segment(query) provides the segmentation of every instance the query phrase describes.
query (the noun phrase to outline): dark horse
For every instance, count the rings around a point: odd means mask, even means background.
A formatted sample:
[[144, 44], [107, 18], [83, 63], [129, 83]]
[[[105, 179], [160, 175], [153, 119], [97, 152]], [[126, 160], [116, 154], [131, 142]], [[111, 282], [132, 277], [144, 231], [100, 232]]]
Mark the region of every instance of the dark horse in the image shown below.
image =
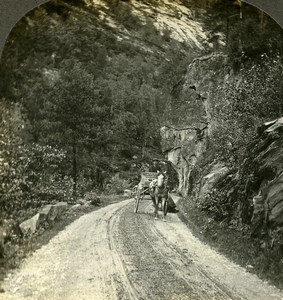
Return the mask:
[[158, 173], [157, 179], [151, 182], [150, 187], [150, 195], [153, 202], [154, 208], [154, 213], [155, 219], [158, 219], [158, 211], [159, 203], [161, 203], [161, 205], [163, 213], [163, 219], [165, 222], [165, 217], [167, 213], [168, 203], [168, 193], [167, 182], [167, 178], [164, 174], [160, 173], [159, 175]]

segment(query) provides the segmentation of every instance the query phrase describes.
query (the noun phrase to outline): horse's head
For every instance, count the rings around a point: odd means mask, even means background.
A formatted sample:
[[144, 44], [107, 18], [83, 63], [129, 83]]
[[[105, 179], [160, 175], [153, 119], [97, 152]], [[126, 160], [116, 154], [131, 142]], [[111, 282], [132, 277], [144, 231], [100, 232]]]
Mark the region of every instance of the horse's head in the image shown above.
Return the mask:
[[157, 178], [157, 186], [160, 187], [164, 187], [165, 183], [165, 175], [161, 173], [160, 173]]

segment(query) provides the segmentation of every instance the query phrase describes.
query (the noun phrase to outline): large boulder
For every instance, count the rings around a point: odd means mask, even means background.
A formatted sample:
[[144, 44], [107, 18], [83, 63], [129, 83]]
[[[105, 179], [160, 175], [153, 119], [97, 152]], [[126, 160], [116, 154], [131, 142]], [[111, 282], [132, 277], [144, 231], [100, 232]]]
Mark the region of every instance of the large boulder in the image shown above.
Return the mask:
[[270, 234], [274, 230], [283, 230], [283, 142], [283, 118], [280, 119], [265, 123], [258, 130], [258, 137], [252, 142], [248, 148], [248, 156], [241, 169], [241, 189], [242, 193], [241, 208], [243, 215], [247, 209], [252, 206], [251, 217], [252, 235]]
[[206, 196], [207, 194], [211, 192], [211, 190], [215, 187], [218, 182], [222, 180], [229, 174], [229, 170], [228, 167], [218, 163], [218, 164], [213, 165], [207, 175], [203, 177], [201, 184], [201, 188], [199, 193], [199, 197], [201, 198]]
[[39, 213], [42, 217], [42, 219], [43, 217], [46, 221], [48, 217], [52, 208], [52, 205], [47, 205], [41, 209]]
[[31, 218], [25, 221], [20, 224], [21, 231], [22, 231], [24, 235], [34, 234], [36, 231], [45, 220], [44, 215], [40, 215], [40, 213], [38, 213]]
[[52, 222], [66, 211], [68, 207], [68, 204], [65, 202], [59, 202], [58, 204], [52, 205], [50, 211], [48, 215], [48, 222]]
[[269, 223], [270, 226], [275, 227], [279, 226], [283, 226], [283, 174], [281, 174], [272, 182], [267, 186], [267, 193], [265, 201], [266, 205], [267, 204], [269, 211], [268, 219]]
[[5, 230], [4, 226], [0, 226], [0, 257], [3, 258], [4, 254], [4, 247], [6, 234], [6, 230]]
[[5, 243], [13, 239], [16, 239], [23, 236], [23, 234], [20, 228], [18, 223], [10, 219], [11, 220], [6, 220], [6, 219], [1, 222], [0, 231], [0, 257], [4, 257]]
[[259, 165], [259, 174], [263, 174], [263, 178], [261, 178], [261, 184], [259, 192], [263, 191], [262, 192], [264, 203], [265, 210], [266, 220], [267, 225], [275, 228], [279, 226], [283, 226], [283, 173], [283, 149], [282, 118], [275, 123], [271, 126], [266, 129], [264, 133], [264, 140], [269, 140], [269, 145], [257, 156], [255, 160]]
[[88, 202], [86, 200], [81, 198], [82, 199], [78, 199], [76, 202], [76, 204], [84, 205]]
[[70, 210], [75, 210], [81, 208], [81, 204], [78, 203], [76, 204], [72, 206], [71, 206]]
[[133, 194], [132, 190], [126, 189], [125, 188], [123, 195], [127, 197], [131, 197]]
[[25, 221], [20, 224], [20, 228], [23, 234], [26, 235], [33, 234], [41, 227], [47, 222], [49, 224], [53, 222], [68, 208], [68, 204], [65, 202], [60, 202], [54, 205], [47, 205], [43, 208], [35, 215], [31, 218]]
[[60, 202], [54, 205], [46, 205], [39, 213], [40, 215], [42, 220], [49, 222], [47, 223], [51, 223], [67, 209], [68, 205], [66, 202]]

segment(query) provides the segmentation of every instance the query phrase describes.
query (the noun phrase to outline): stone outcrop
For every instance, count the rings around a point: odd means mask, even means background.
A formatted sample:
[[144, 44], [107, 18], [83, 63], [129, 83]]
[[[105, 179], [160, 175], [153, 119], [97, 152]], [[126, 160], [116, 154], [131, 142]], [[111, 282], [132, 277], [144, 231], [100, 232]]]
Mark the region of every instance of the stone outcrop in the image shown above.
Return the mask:
[[204, 152], [206, 148], [206, 144], [204, 138], [206, 134], [206, 130], [207, 126], [203, 125], [202, 129], [196, 128], [185, 128], [179, 129], [167, 126], [161, 128], [161, 132], [163, 153], [164, 151], [167, 155], [167, 159], [171, 162], [175, 169], [178, 174], [179, 184], [179, 191], [181, 191], [183, 195], [187, 195], [189, 187], [189, 181], [190, 173], [198, 159]]
[[1, 219], [0, 234], [0, 257], [4, 257], [5, 247], [6, 243], [11, 240], [21, 238], [23, 235], [18, 223], [15, 221], [11, 219], [8, 220], [6, 219], [2, 220]]
[[201, 198], [205, 197], [217, 184], [219, 182], [225, 178], [229, 173], [229, 168], [219, 163], [217, 163], [213, 165], [212, 166], [208, 174], [203, 177], [201, 181], [201, 187], [198, 195]]
[[[208, 150], [209, 138], [217, 127], [217, 119], [215, 107], [219, 98], [223, 96], [223, 88], [230, 80], [239, 80], [226, 67], [226, 57], [220, 53], [196, 59], [189, 65], [186, 76], [175, 86], [172, 93], [176, 98], [175, 114], [179, 117], [171, 123], [175, 126], [168, 125], [161, 128], [162, 149], [178, 174], [179, 180], [179, 191], [184, 197], [194, 188], [198, 197], [204, 197], [220, 182], [227, 177], [229, 171], [226, 166], [211, 162], [202, 167], [201, 174], [198, 174], [198, 183], [194, 182], [194, 172], [199, 163], [203, 163], [209, 155]], [[236, 213], [243, 222], [251, 225], [252, 234], [260, 235], [264, 232], [268, 234], [275, 231], [283, 231], [283, 118], [264, 123], [258, 130], [258, 137], [248, 146], [246, 159], [235, 174], [229, 175], [229, 187], [221, 187], [227, 190], [227, 197], [232, 200], [231, 203], [239, 203]]]
[[8, 236], [10, 235], [12, 231], [12, 227], [10, 222], [6, 220], [5, 219], [2, 223], [2, 225], [0, 227], [0, 257], [2, 258], [4, 255], [4, 245]]
[[201, 57], [194, 59], [187, 69], [187, 73], [184, 77], [173, 89], [172, 93], [175, 98], [173, 110], [177, 117], [175, 121], [173, 120], [174, 126], [167, 125], [161, 128], [162, 148], [168, 159], [173, 165], [178, 174], [179, 180], [179, 191], [183, 196], [187, 195], [190, 189], [190, 182], [191, 175], [195, 166], [207, 153], [208, 139], [217, 125], [214, 115], [214, 108], [217, 104], [218, 97], [223, 97], [223, 90], [218, 87], [223, 86], [229, 81], [230, 72], [226, 66], [226, 56], [221, 53], [214, 53], [214, 54]]
[[36, 215], [35, 215], [31, 218], [25, 221], [20, 224], [20, 227], [24, 235], [33, 234], [35, 233], [38, 228], [42, 225], [45, 220], [41, 216], [38, 212]]
[[125, 189], [123, 193], [123, 195], [127, 197], [131, 197], [133, 195], [133, 191], [128, 189]]
[[266, 123], [259, 129], [259, 135], [257, 139], [250, 144], [249, 148], [250, 156], [243, 166], [241, 172], [241, 176], [246, 179], [247, 183], [246, 184], [247, 188], [245, 192], [247, 196], [243, 201], [249, 202], [243, 206], [252, 205], [253, 207], [252, 217], [251, 221], [254, 234], [258, 234], [263, 229], [278, 229], [283, 231], [283, 146], [283, 118]]
[[[226, 64], [226, 57], [221, 52], [197, 58], [188, 66], [186, 75], [173, 87], [172, 94], [175, 98], [173, 105], [173, 115], [177, 117], [168, 125], [161, 127], [162, 149], [178, 174], [179, 182], [179, 191], [184, 197], [192, 191], [199, 199], [204, 197], [220, 183], [221, 187], [229, 202], [234, 204], [235, 214], [243, 223], [251, 225], [251, 233], [257, 236], [270, 235], [274, 232], [283, 231], [283, 118], [267, 122], [258, 129], [258, 136], [247, 148], [246, 158], [235, 173], [231, 173], [226, 166], [217, 163], [215, 158], [209, 159], [209, 140], [217, 126], [217, 106], [220, 98], [224, 99], [225, 86], [232, 81], [240, 81]], [[227, 178], [228, 185], [222, 183]]]
[[53, 222], [67, 209], [68, 205], [66, 202], [60, 202], [54, 205], [48, 205], [46, 206], [38, 213], [31, 218], [25, 221], [20, 224], [20, 230], [21, 228], [23, 234], [25, 235], [34, 234], [46, 221], [49, 225]]
[[[68, 207], [67, 203], [65, 202], [60, 202], [53, 205], [51, 205], [49, 212], [46, 216], [46, 220], [50, 223], [52, 222], [61, 215], [65, 212]], [[41, 213], [42, 215], [42, 210]]]

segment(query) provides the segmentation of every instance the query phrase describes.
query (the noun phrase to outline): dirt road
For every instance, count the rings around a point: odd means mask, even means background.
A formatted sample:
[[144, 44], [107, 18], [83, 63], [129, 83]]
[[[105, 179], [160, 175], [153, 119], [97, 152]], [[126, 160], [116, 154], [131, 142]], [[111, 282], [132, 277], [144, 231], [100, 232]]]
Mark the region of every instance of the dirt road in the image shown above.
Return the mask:
[[150, 201], [142, 201], [138, 214], [133, 214], [134, 204], [133, 200], [127, 200], [101, 209], [86, 215], [71, 224], [54, 238], [45, 246], [38, 250], [22, 264], [22, 268], [9, 275], [6, 280], [4, 286], [6, 293], [0, 295], [0, 299], [48, 299], [56, 300], [74, 299], [78, 300], [151, 299], [181, 300], [190, 299], [265, 299], [283, 299], [283, 293], [261, 281], [255, 276], [246, 272], [240, 267], [235, 265], [196, 239], [179, 219], [176, 214], [168, 214], [166, 223], [161, 220], [155, 221], [152, 216], [153, 209]]

